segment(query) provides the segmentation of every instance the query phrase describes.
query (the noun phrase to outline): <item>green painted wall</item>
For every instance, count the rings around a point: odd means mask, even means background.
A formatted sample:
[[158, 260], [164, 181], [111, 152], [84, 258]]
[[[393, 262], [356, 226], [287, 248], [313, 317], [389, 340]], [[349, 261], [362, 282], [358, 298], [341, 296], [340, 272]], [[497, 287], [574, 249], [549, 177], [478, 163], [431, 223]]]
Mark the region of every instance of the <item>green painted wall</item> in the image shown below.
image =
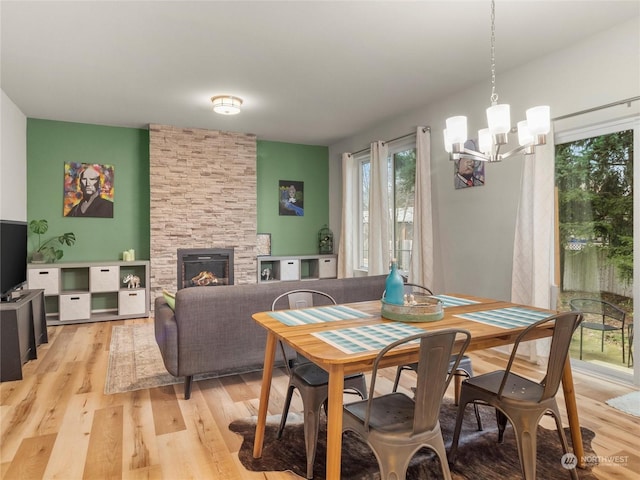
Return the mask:
[[[150, 243], [149, 198], [149, 135], [147, 130], [112, 127], [34, 119], [27, 119], [27, 214], [28, 220], [45, 218], [49, 224], [49, 230], [43, 239], [69, 232], [76, 234], [76, 245], [63, 247], [64, 253], [63, 261], [103, 261], [121, 259], [121, 251], [133, 248], [136, 252], [136, 259], [149, 259]], [[63, 216], [64, 162], [98, 163], [114, 165], [114, 218], [71, 218]], [[37, 245], [37, 236], [29, 236], [29, 252]]]
[[[263, 141], [257, 141], [257, 169], [258, 233], [271, 233], [272, 255], [301, 255], [318, 253], [317, 234], [324, 225], [329, 223], [329, 179], [328, 148], [323, 146], [313, 146]], [[304, 181], [304, 216], [279, 216], [279, 180]]]
[[[74, 232], [77, 240], [74, 246], [64, 246], [64, 261], [105, 261], [121, 259], [121, 251], [133, 248], [136, 252], [136, 260], [149, 259], [150, 252], [149, 135], [148, 130], [93, 125], [34, 119], [27, 119], [27, 220], [46, 218], [49, 223], [49, 231], [43, 240], [67, 232]], [[257, 165], [258, 233], [272, 233], [272, 255], [294, 255], [317, 254], [317, 233], [329, 220], [329, 181], [328, 148], [323, 146], [313, 146], [264, 141], [257, 141]], [[111, 164], [115, 166], [114, 219], [63, 217], [64, 162]], [[304, 216], [279, 216], [278, 189], [280, 180], [304, 181]], [[29, 252], [37, 245], [37, 237], [29, 236]]]

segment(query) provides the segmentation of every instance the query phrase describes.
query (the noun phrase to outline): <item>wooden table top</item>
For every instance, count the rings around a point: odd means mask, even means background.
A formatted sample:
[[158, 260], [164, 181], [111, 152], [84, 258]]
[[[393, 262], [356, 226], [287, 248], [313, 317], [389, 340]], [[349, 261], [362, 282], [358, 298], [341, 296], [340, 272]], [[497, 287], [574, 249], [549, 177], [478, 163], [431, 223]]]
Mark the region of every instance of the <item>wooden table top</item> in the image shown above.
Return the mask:
[[[332, 364], [343, 364], [346, 371], [350, 371], [349, 365], [357, 365], [357, 369], [369, 370], [374, 358], [379, 350], [372, 350], [355, 353], [346, 353], [313, 335], [315, 333], [371, 325], [378, 325], [397, 322], [381, 317], [381, 301], [371, 301], [346, 304], [344, 305], [369, 314], [369, 318], [363, 318], [288, 326], [270, 315], [271, 312], [263, 312], [252, 315], [255, 321], [298, 352], [324, 368]], [[511, 344], [525, 327], [503, 328], [457, 317], [461, 314], [512, 307], [520, 307], [547, 313], [552, 316], [555, 312], [507, 302], [459, 294], [448, 294], [456, 297], [471, 300], [478, 303], [465, 305], [444, 307], [444, 319], [430, 322], [412, 322], [406, 324], [425, 330], [436, 330], [450, 328], [457, 328], [469, 330], [472, 339], [467, 351], [489, 348], [495, 346]], [[417, 355], [417, 346], [408, 346], [406, 355]], [[551, 332], [546, 328], [537, 334], [538, 338], [549, 336]], [[402, 359], [396, 358], [390, 361], [398, 361]]]

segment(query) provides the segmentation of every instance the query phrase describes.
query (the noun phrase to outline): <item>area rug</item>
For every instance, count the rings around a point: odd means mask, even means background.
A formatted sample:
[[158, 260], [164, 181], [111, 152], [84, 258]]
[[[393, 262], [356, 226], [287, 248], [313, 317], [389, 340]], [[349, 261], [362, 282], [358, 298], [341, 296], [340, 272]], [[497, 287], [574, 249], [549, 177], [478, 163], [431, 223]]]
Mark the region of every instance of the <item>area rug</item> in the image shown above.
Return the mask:
[[640, 391], [636, 391], [605, 401], [608, 405], [633, 416], [640, 417]]
[[[494, 410], [487, 407], [480, 407], [485, 430], [478, 432], [473, 409], [468, 406], [463, 425], [456, 464], [451, 472], [453, 480], [472, 480], [494, 478], [504, 480], [522, 480], [515, 439], [511, 426], [507, 428], [503, 444], [497, 444], [497, 430]], [[290, 471], [305, 478], [306, 462], [302, 419], [300, 415], [290, 414], [282, 438], [278, 440], [276, 436], [280, 416], [268, 417], [262, 458], [255, 459], [252, 454], [255, 430], [255, 417], [232, 422], [229, 426], [230, 430], [242, 436], [243, 440], [239, 453], [240, 460], [246, 469], [252, 471]], [[341, 480], [372, 480], [380, 478], [377, 462], [369, 447], [350, 431], [343, 434]], [[537, 435], [537, 478], [548, 480], [566, 480], [570, 475], [561, 465], [562, 448], [556, 431], [539, 427]], [[422, 449], [412, 459], [406, 479], [443, 479], [438, 458], [426, 449]], [[314, 471], [314, 480], [326, 479], [326, 418], [322, 414]], [[446, 447], [450, 447], [457, 409], [448, 398], [441, 408], [440, 420]], [[582, 428], [585, 455], [595, 455], [590, 445], [595, 435], [590, 429]], [[580, 480], [597, 480], [590, 468], [577, 469]], [[568, 440], [571, 445], [569, 430], [565, 428]]]
[[184, 381], [184, 378], [175, 377], [168, 373], [163, 363], [160, 351], [155, 340], [153, 324], [142, 324], [138, 325], [113, 326], [109, 354], [109, 360], [105, 385], [105, 394], [113, 394], [180, 383]]

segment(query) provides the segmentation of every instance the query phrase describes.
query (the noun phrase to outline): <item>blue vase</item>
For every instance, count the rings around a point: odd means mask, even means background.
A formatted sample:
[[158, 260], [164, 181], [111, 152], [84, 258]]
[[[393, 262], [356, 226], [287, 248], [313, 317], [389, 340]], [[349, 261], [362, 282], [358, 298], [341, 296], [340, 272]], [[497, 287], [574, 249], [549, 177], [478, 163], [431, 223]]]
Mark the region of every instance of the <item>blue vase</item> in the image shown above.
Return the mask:
[[387, 277], [385, 285], [385, 294], [384, 299], [387, 303], [399, 305], [404, 305], [404, 282], [397, 268], [397, 263], [396, 259], [392, 259], [391, 269]]

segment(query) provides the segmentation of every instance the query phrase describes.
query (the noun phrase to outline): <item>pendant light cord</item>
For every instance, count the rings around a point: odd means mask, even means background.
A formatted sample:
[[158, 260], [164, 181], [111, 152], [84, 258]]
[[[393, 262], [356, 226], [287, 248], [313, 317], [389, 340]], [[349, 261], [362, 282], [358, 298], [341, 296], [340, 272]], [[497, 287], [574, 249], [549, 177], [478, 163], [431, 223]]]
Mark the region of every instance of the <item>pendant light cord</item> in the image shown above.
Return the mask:
[[496, 93], [495, 66], [495, 0], [492, 0], [491, 3], [491, 75], [492, 91], [490, 99], [492, 105], [496, 105], [498, 100], [498, 94]]

